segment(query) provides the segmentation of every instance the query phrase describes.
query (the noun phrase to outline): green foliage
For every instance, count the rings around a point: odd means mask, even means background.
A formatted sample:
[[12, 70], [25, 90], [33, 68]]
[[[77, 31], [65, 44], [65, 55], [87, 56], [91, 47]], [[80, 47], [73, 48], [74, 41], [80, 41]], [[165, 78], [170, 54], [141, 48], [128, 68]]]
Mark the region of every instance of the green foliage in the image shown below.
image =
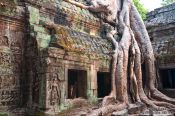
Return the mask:
[[0, 112], [0, 116], [9, 116], [9, 113], [7, 112]]
[[12, 2], [16, 4], [17, 2], [17, 0], [10, 0], [8, 1]]
[[[1, 5], [3, 5], [3, 4], [6, 5], [10, 5], [17, 4], [17, 0], [0, 0]], [[4, 4], [4, 3], [5, 3], [6, 4]]]
[[175, 0], [162, 0], [162, 5], [165, 6], [171, 4], [175, 2]]
[[140, 0], [133, 0], [134, 4], [135, 5], [143, 20], [146, 18], [146, 14], [148, 13], [148, 10], [145, 8], [144, 7], [140, 2]]
[[63, 102], [65, 103], [61, 103], [59, 107], [60, 112], [73, 108], [73, 104], [72, 104], [69, 102]]
[[98, 98], [97, 97], [93, 95], [92, 91], [89, 90], [87, 93], [88, 100], [90, 103], [91, 104], [96, 105], [98, 102]]

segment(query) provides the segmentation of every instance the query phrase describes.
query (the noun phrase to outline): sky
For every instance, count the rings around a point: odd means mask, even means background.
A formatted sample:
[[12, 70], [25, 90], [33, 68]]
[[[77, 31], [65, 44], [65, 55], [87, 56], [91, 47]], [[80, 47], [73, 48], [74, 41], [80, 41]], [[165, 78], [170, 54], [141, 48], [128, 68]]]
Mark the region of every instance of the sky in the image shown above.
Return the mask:
[[153, 9], [157, 8], [161, 7], [161, 4], [162, 0], [140, 0], [141, 2], [144, 6], [144, 7], [150, 11], [155, 10]]

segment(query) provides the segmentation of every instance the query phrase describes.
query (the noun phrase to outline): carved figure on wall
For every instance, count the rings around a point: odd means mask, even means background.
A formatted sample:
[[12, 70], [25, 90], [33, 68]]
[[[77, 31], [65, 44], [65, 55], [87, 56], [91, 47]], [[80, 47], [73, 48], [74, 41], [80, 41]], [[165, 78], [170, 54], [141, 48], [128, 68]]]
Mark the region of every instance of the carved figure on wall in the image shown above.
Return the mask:
[[49, 85], [50, 86], [49, 89], [49, 101], [51, 106], [52, 104], [52, 106], [60, 104], [61, 94], [60, 88], [61, 90], [60, 86], [61, 82], [60, 84], [61, 81], [59, 79], [58, 74], [56, 74], [54, 73], [51, 78], [51, 82], [50, 80]]
[[12, 56], [11, 49], [9, 47], [9, 38], [6, 36], [0, 36], [0, 66], [5, 67], [11, 68], [10, 67], [12, 66], [11, 61], [12, 63]]
[[7, 36], [0, 36], [0, 46], [8, 46], [9, 44], [9, 42], [7, 41], [9, 41]]
[[57, 87], [56, 86], [52, 86], [51, 92], [50, 95], [50, 104], [53, 105], [59, 104], [59, 102], [58, 102], [60, 98], [59, 92]]

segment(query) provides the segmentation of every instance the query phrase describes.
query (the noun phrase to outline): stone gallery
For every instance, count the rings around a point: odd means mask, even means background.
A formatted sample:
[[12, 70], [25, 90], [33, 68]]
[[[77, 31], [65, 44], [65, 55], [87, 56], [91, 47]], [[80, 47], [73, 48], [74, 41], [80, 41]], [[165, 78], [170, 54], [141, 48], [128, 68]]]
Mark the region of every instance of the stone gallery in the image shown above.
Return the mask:
[[[99, 19], [93, 16], [90, 12], [79, 8], [65, 2], [37, 1], [30, 0], [25, 2], [21, 1], [16, 3], [11, 1], [3, 0], [5, 1], [1, 1], [0, 20], [0, 54], [1, 59], [0, 72], [1, 73], [0, 80], [0, 106], [1, 112], [12, 107], [15, 109], [18, 106], [29, 107], [31, 108], [36, 107], [44, 110], [48, 109], [58, 113], [59, 106], [68, 98], [76, 98], [80, 97], [87, 98], [87, 94], [97, 95], [101, 98], [110, 93], [110, 74], [109, 76], [110, 60], [109, 52], [111, 49], [111, 43], [106, 40], [101, 38], [99, 35], [100, 26]], [[52, 21], [57, 23], [56, 29], [49, 29], [43, 22], [47, 21]], [[97, 90], [97, 84], [104, 84]], [[78, 90], [75, 92], [72, 90]]]
[[[106, 38], [107, 30], [108, 25], [103, 25], [103, 20], [98, 17], [103, 17], [103, 15], [98, 16], [98, 14], [90, 12], [89, 10], [79, 7], [79, 4], [74, 4], [69, 1], [55, 0], [0, 0], [0, 110], [3, 115], [17, 116], [34, 115], [56, 115], [66, 106], [65, 102], [69, 99], [83, 98], [84, 99], [103, 98], [111, 93], [111, 89], [115, 90], [113, 84], [113, 76], [111, 76], [111, 70], [113, 67], [113, 59], [112, 54], [115, 52], [113, 42]], [[159, 89], [164, 93], [172, 97], [175, 97], [175, 95], [171, 94], [175, 86], [175, 51], [174, 53], [175, 45], [174, 35], [175, 3], [166, 7], [161, 8], [149, 13], [146, 22], [147, 27], [154, 49], [156, 60], [157, 58], [156, 67], [160, 70], [157, 70], [158, 80], [156, 81]], [[138, 93], [134, 91], [134, 95], [128, 97], [128, 101], [137, 102], [138, 99], [133, 96]], [[115, 33], [112, 37], [120, 38]], [[174, 107], [171, 103], [167, 105]], [[121, 85], [121, 88], [127, 89]], [[78, 2], [86, 4], [81, 1]], [[125, 75], [127, 78], [127, 73]]]
[[155, 55], [157, 62], [157, 66], [159, 69], [158, 73], [159, 75], [158, 81], [158, 85], [160, 89], [167, 94], [172, 97], [175, 97], [175, 38], [174, 34], [175, 28], [174, 29], [175, 24], [174, 19], [175, 21], [175, 3], [172, 4], [161, 8], [159, 8], [157, 9], [149, 13], [148, 12], [147, 19], [145, 22], [150, 38], [151, 39]]

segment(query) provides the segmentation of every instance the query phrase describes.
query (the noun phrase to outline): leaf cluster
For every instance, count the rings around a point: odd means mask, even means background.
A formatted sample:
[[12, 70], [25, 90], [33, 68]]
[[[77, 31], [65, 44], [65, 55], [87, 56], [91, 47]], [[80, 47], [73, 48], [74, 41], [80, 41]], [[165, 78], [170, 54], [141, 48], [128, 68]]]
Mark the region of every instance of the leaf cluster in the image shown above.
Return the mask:
[[171, 4], [175, 2], [175, 0], [162, 0], [162, 5], [165, 6]]
[[140, 0], [133, 0], [133, 2], [141, 16], [143, 20], [146, 19], [146, 15], [148, 12], [148, 10], [143, 6], [144, 5], [140, 3]]

